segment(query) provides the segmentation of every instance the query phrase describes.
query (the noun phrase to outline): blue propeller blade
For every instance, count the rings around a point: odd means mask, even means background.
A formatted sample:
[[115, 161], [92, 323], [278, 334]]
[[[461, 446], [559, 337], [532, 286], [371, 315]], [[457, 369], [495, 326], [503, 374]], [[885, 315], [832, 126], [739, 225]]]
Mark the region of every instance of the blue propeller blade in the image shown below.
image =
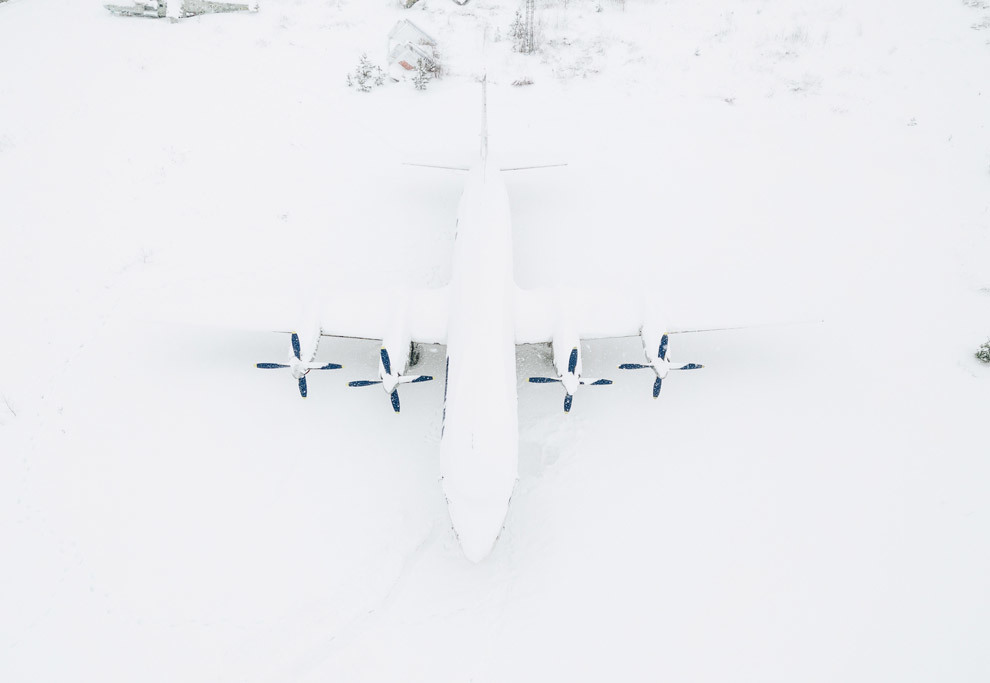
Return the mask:
[[661, 340], [658, 352], [658, 357], [661, 359], [665, 359], [667, 349], [668, 345], [669, 339], [667, 334], [663, 334]]
[[434, 380], [432, 376], [421, 375], [415, 379], [410, 382], [411, 383], [416, 383]]
[[573, 396], [570, 394], [566, 394], [564, 401], [564, 411], [569, 412], [572, 406]]
[[390, 360], [388, 352], [386, 348], [382, 347], [380, 352], [382, 364], [386, 374], [391, 374], [391, 369]]
[[319, 370], [328, 370], [339, 369], [343, 367], [342, 365], [333, 363], [328, 363], [326, 365], [312, 369]]
[[356, 381], [352, 381], [348, 383], [348, 386], [353, 387], [359, 387], [375, 385], [383, 383], [379, 379], [378, 381], [362, 380], [358, 380]]
[[577, 363], [578, 355], [578, 350], [579, 349], [575, 348], [571, 351], [568, 363], [568, 372], [572, 374], [575, 372]]
[[657, 377], [654, 384], [653, 391], [653, 397], [656, 398], [659, 396], [661, 390], [662, 382], [661, 378]]
[[299, 378], [298, 383], [300, 395], [304, 398], [308, 397], [307, 396], [307, 384], [305, 376]]
[[292, 347], [295, 357], [299, 360], [301, 360], [301, 349], [299, 337], [297, 333], [292, 333], [291, 338]]
[[619, 366], [620, 369], [642, 369], [647, 368], [652, 366], [642, 364], [634, 363], [626, 363]]
[[606, 379], [600, 379], [596, 381], [591, 383], [590, 386], [612, 385], [612, 380]]
[[288, 368], [288, 365], [273, 363], [259, 363], [255, 365], [258, 368], [265, 369], [269, 369]]
[[686, 370], [699, 369], [703, 368], [703, 365], [693, 363], [689, 363], [679, 368], [671, 368], [673, 369], [682, 370]]
[[561, 380], [556, 378], [542, 377], [530, 377], [528, 382], [535, 383], [547, 383], [560, 382]]
[[393, 409], [396, 413], [400, 412], [400, 407], [399, 396], [396, 388], [391, 394], [391, 401]]

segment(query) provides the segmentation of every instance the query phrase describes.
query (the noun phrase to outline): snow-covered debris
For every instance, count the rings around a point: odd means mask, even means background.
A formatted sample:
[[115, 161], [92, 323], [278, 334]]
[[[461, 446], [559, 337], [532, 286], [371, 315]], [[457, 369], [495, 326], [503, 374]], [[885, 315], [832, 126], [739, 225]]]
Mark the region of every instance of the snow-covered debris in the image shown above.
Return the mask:
[[170, 3], [170, 8], [174, 5], [179, 5], [179, 17], [185, 17], [209, 13], [220, 13], [244, 11], [257, 12], [259, 7], [258, 2], [244, 3], [235, 3], [215, 2], [208, 0], [182, 0], [178, 3]]
[[390, 66], [398, 66], [408, 71], [416, 70], [417, 64], [421, 61], [426, 65], [428, 70], [432, 70], [435, 64], [435, 59], [433, 53], [428, 48], [410, 43], [403, 43], [394, 47], [390, 52], [388, 56], [388, 62]]
[[259, 6], [257, 2], [245, 3], [234, 3], [214, 2], [207, 0], [174, 0], [170, 2], [166, 0], [136, 0], [132, 5], [121, 5], [107, 4], [103, 6], [112, 13], [125, 16], [137, 16], [178, 19], [208, 13], [220, 13], [244, 11], [257, 12]]
[[103, 6], [112, 13], [127, 16], [142, 16], [149, 17], [164, 18], [167, 12], [166, 3], [155, 0], [136, 0], [131, 6], [108, 4]]

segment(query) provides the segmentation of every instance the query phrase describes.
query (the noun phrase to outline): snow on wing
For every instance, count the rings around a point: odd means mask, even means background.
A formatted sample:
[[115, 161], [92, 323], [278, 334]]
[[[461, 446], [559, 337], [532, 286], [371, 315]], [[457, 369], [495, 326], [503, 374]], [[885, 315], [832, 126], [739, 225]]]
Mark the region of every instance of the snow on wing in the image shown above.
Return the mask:
[[320, 323], [323, 335], [381, 340], [398, 324], [406, 330], [413, 342], [431, 344], [445, 344], [447, 337], [447, 324], [449, 304], [449, 290], [445, 287], [434, 289], [422, 289], [403, 292], [386, 290], [342, 291], [324, 298], [320, 310]]
[[639, 297], [628, 291], [578, 288], [554, 289], [517, 289], [515, 299], [515, 327], [517, 344], [542, 343], [551, 341], [556, 331], [562, 329], [572, 330], [583, 339], [589, 339], [632, 336], [639, 334], [645, 317]]
[[447, 334], [447, 288], [398, 292], [394, 290], [340, 290], [328, 295], [317, 295], [304, 302], [269, 296], [242, 296], [232, 293], [211, 295], [195, 292], [172, 295], [146, 296], [142, 303], [142, 309], [135, 317], [156, 322], [173, 323], [236, 330], [290, 333], [319, 330], [326, 336], [381, 340], [398, 326], [407, 330], [411, 342], [445, 344]]
[[821, 320], [798, 316], [789, 319], [768, 320], [757, 318], [711, 319], [704, 317], [677, 315], [675, 320], [667, 319], [668, 312], [648, 301], [642, 293], [634, 289], [599, 288], [531, 289], [518, 288], [515, 297], [515, 335], [517, 344], [549, 343], [560, 330], [574, 333], [584, 340], [639, 336], [646, 326], [647, 331], [682, 334], [821, 322]]

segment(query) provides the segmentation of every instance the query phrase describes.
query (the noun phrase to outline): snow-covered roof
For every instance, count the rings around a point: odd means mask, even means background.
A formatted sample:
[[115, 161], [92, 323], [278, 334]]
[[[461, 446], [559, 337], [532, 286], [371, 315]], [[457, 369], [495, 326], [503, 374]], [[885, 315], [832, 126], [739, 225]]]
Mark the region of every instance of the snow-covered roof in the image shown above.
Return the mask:
[[422, 29], [408, 19], [398, 21], [388, 35], [390, 43], [397, 42], [409, 42], [415, 44], [423, 44], [433, 46], [437, 46], [437, 41]]

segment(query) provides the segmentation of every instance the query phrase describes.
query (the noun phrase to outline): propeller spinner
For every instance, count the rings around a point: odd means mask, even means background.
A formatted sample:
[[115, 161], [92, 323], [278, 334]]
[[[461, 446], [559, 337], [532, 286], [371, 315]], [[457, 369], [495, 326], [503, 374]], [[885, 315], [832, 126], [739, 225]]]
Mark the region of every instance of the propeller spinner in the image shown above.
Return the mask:
[[387, 349], [383, 346], [380, 351], [379, 380], [360, 380], [348, 382], [348, 386], [357, 387], [376, 385], [382, 385], [385, 392], [389, 395], [394, 412], [400, 413], [400, 403], [397, 385], [407, 383], [418, 383], [432, 380], [433, 376], [423, 375], [402, 375], [397, 372], [393, 374], [391, 360]]
[[567, 372], [557, 377], [530, 377], [529, 382], [534, 383], [561, 383], [566, 391], [563, 406], [565, 413], [569, 413], [571, 409], [574, 395], [578, 386], [585, 385], [596, 386], [611, 385], [612, 381], [607, 379], [584, 378], [577, 372], [578, 358], [578, 347], [573, 347], [568, 360]]
[[651, 368], [655, 373], [656, 377], [653, 388], [653, 397], [657, 398], [660, 393], [663, 380], [670, 370], [683, 370], [702, 369], [703, 365], [692, 363], [681, 365], [674, 365], [666, 356], [669, 338], [665, 332], [661, 339], [656, 357], [651, 359], [648, 353], [647, 358], [651, 361], [647, 364], [635, 363], [620, 364], [619, 368], [626, 370]]
[[301, 346], [299, 337], [297, 333], [291, 333], [291, 351], [288, 364], [270, 363], [257, 363], [256, 367], [262, 369], [277, 369], [288, 368], [298, 383], [298, 387], [301, 397], [306, 398], [308, 393], [306, 374], [312, 370], [330, 370], [342, 368], [342, 365], [333, 363], [322, 363], [311, 361], [303, 362], [301, 358]]

